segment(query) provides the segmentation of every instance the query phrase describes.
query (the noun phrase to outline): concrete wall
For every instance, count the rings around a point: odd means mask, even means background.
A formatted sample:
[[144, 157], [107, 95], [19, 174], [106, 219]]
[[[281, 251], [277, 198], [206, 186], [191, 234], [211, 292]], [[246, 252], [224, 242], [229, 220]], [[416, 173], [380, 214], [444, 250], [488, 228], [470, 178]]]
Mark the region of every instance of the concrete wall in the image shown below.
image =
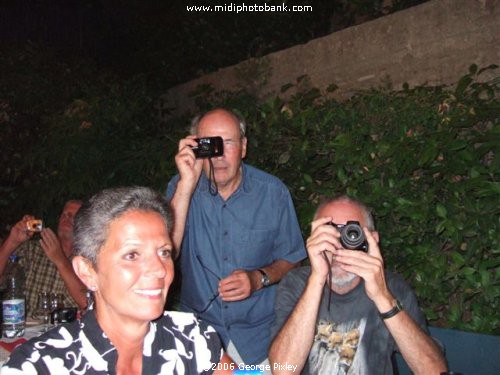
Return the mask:
[[[346, 99], [358, 90], [387, 85], [389, 81], [394, 89], [399, 89], [406, 81], [410, 86], [421, 85], [453, 84], [468, 71], [468, 67], [475, 62], [480, 68], [492, 64], [500, 64], [500, 0], [434, 0], [360, 25], [351, 27], [312, 41], [256, 59], [251, 59], [172, 88], [161, 98], [160, 105], [161, 114], [166, 115], [169, 109], [174, 109], [174, 113], [180, 113], [192, 107], [193, 99], [188, 95], [201, 85], [212, 85], [216, 91], [233, 90], [244, 87], [262, 97], [279, 93], [282, 86], [288, 83], [297, 83], [297, 78], [306, 74], [309, 78], [300, 83], [325, 90], [332, 83], [338, 86], [335, 96]], [[292, 94], [292, 90], [283, 95]]]

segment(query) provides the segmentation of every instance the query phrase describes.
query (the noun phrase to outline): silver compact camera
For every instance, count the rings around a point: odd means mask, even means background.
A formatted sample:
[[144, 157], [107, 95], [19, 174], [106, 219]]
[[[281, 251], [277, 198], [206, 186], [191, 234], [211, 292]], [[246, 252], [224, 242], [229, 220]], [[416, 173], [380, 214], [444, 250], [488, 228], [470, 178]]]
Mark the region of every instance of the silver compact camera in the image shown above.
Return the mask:
[[41, 232], [43, 228], [43, 221], [40, 219], [35, 219], [31, 220], [28, 220], [26, 224], [27, 226], [27, 230], [31, 232]]

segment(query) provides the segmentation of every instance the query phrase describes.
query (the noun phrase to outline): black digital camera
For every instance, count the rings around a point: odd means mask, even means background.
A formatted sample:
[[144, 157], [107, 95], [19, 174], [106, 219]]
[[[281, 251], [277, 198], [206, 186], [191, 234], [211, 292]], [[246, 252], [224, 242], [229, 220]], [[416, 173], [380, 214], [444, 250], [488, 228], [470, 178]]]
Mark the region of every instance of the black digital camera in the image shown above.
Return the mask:
[[223, 155], [223, 141], [221, 137], [217, 136], [218, 137], [213, 137], [199, 138], [195, 139], [198, 145], [192, 148], [196, 158], [208, 158], [215, 157]]
[[68, 323], [73, 321], [76, 320], [77, 316], [77, 308], [73, 307], [69, 307], [71, 308], [58, 308], [51, 312], [51, 324]]
[[342, 245], [345, 249], [354, 250], [360, 250], [366, 252], [368, 251], [368, 246], [364, 232], [358, 221], [347, 221], [347, 224], [336, 224], [332, 222], [330, 224], [335, 227], [339, 231], [341, 236], [340, 241]]

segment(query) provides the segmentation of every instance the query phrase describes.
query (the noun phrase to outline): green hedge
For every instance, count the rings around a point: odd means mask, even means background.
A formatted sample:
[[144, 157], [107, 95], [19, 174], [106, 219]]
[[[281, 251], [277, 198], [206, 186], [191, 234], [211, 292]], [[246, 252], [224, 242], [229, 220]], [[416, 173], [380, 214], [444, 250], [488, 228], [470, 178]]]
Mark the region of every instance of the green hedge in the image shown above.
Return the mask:
[[[499, 224], [500, 219], [499, 150], [500, 139], [498, 90], [499, 78], [483, 84], [476, 79], [483, 72], [473, 65], [453, 90], [440, 87], [417, 87], [396, 91], [379, 89], [360, 93], [345, 103], [329, 99], [329, 95], [314, 89], [297, 94], [286, 101], [275, 97], [263, 103], [245, 92], [200, 95], [197, 99], [200, 109], [223, 105], [236, 109], [249, 120], [248, 162], [280, 177], [290, 187], [304, 235], [308, 235], [312, 215], [321, 195], [351, 194], [374, 208], [386, 266], [403, 274], [413, 286], [429, 320], [435, 325], [487, 333], [499, 334], [500, 267]], [[147, 185], [163, 191], [168, 180], [176, 171], [173, 161], [178, 141], [186, 132], [189, 116], [174, 118], [167, 122], [159, 122], [154, 104], [156, 96], [140, 78], [121, 83], [112, 77], [104, 77], [89, 68], [68, 72], [66, 66], [33, 64], [30, 69], [43, 69], [40, 73], [54, 76], [54, 80], [23, 80], [23, 89], [33, 93], [27, 97], [15, 87], [19, 80], [6, 81], [10, 73], [19, 73], [19, 56], [0, 61], [3, 71], [9, 73], [0, 80], [0, 122], [5, 170], [0, 179], [0, 216], [3, 224], [13, 223], [25, 212], [33, 212], [53, 223], [65, 199], [72, 197], [85, 197], [104, 187], [135, 184]], [[58, 79], [65, 71], [67, 80]]]
[[247, 113], [251, 121], [250, 160], [264, 169], [281, 177], [291, 189], [303, 231], [307, 235], [313, 211], [321, 195], [351, 194], [374, 208], [377, 225], [382, 237], [381, 244], [387, 267], [399, 271], [412, 283], [430, 321], [435, 325], [489, 333], [500, 334], [500, 278], [500, 183], [500, 138], [498, 88], [499, 78], [487, 84], [474, 80], [483, 72], [472, 66], [453, 91], [430, 87], [406, 88], [400, 92], [376, 90], [358, 95], [347, 102], [325, 101], [316, 89], [296, 96], [287, 103], [274, 99]]

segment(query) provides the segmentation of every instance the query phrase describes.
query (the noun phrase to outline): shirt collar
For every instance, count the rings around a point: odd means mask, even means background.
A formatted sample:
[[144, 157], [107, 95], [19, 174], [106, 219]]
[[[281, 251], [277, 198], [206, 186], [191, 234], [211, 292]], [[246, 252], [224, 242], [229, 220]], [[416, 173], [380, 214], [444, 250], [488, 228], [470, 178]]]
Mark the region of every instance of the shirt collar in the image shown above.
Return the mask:
[[104, 332], [97, 321], [94, 309], [87, 311], [80, 320], [82, 329], [87, 337], [91, 342], [92, 346], [107, 364], [110, 373], [114, 372], [117, 359], [117, 353], [116, 349]]
[[[236, 194], [240, 190], [245, 193], [251, 193], [251, 186], [249, 182], [248, 173], [248, 166], [243, 162], [241, 163], [242, 173], [242, 178], [238, 187], [232, 195]], [[209, 192], [209, 181], [204, 172], [202, 171], [200, 178], [198, 182], [198, 187], [201, 192]]]

